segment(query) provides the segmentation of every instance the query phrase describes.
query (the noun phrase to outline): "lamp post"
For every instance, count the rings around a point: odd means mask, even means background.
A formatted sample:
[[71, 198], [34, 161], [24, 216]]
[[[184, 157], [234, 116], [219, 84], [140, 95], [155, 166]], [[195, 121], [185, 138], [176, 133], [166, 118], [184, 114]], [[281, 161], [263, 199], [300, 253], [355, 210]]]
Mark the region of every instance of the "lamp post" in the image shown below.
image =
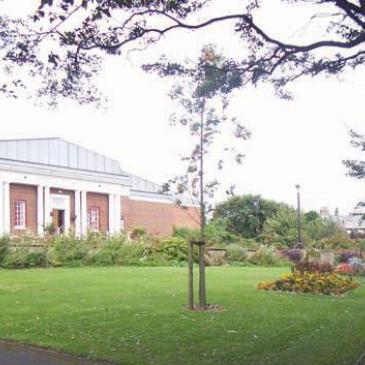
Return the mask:
[[297, 244], [298, 248], [302, 248], [303, 247], [301, 231], [301, 218], [300, 209], [301, 211], [300, 204], [300, 186], [299, 184], [295, 185], [295, 186], [297, 190], [297, 222], [298, 236], [298, 240]]

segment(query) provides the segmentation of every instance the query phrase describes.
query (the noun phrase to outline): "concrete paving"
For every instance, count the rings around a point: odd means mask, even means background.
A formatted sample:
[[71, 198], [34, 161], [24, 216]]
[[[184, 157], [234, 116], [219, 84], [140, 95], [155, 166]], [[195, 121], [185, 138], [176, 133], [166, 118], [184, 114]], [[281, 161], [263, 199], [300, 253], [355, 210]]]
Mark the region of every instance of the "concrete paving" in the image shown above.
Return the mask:
[[0, 364], [3, 365], [106, 365], [106, 363], [102, 363], [90, 361], [59, 353], [18, 344], [0, 341]]

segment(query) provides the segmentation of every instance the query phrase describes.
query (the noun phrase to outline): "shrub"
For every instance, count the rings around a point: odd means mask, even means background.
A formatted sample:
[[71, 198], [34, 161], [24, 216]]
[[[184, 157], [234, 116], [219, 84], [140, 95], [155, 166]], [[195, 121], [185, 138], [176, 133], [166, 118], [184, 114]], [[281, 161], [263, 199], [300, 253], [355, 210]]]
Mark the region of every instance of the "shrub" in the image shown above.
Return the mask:
[[185, 241], [198, 240], [200, 236], [200, 231], [197, 229], [192, 229], [184, 227], [174, 227], [173, 230], [173, 237], [181, 238], [187, 240]]
[[187, 262], [187, 246], [188, 244], [186, 240], [181, 238], [175, 237], [170, 238], [161, 240], [162, 241], [158, 242], [154, 249], [155, 252], [161, 255], [163, 259], [167, 261], [182, 262]]
[[312, 261], [300, 261], [302, 262], [298, 262], [295, 266], [293, 270], [302, 273], [308, 272], [309, 273], [323, 273], [321, 274], [328, 273], [332, 273], [334, 269], [332, 265], [331, 264], [326, 262]]
[[290, 266], [289, 262], [281, 257], [277, 256], [275, 252], [272, 248], [268, 248], [264, 246], [262, 246], [255, 252], [253, 256], [250, 257], [248, 261], [253, 264], [255, 265], [266, 266]]
[[27, 266], [28, 267], [46, 267], [47, 265], [47, 257], [46, 252], [42, 250], [43, 251], [36, 252], [38, 251], [29, 252], [26, 258]]
[[351, 265], [347, 263], [341, 263], [336, 267], [334, 271], [336, 274], [345, 275], [352, 275], [354, 273], [353, 269]]
[[350, 278], [346, 278], [332, 273], [321, 273], [317, 272], [313, 273], [309, 272], [302, 272], [296, 271], [289, 274], [281, 275], [280, 279], [273, 281], [268, 281], [260, 282], [257, 287], [259, 289], [279, 291], [283, 291], [301, 293], [323, 294], [328, 295], [341, 295], [360, 286]]
[[358, 240], [356, 243], [356, 245], [357, 249], [361, 252], [364, 252], [365, 250], [365, 241], [364, 239], [360, 239], [362, 240]]
[[83, 263], [88, 264], [99, 265], [103, 266], [120, 265], [138, 265], [142, 261], [146, 260], [147, 256], [146, 250], [146, 246], [142, 243], [138, 242], [128, 242], [122, 239], [114, 238], [115, 239], [110, 239], [95, 249], [88, 252], [83, 261]]
[[131, 233], [131, 237], [133, 240], [137, 240], [145, 236], [146, 236], [146, 232], [145, 228], [137, 226], [138, 227], [134, 227], [133, 231]]
[[303, 251], [299, 249], [286, 249], [288, 250], [283, 250], [282, 249], [281, 254], [290, 261], [294, 263], [297, 263], [302, 260], [303, 256]]
[[49, 262], [52, 266], [73, 265], [80, 265], [83, 258], [88, 254], [89, 248], [85, 241], [71, 237], [62, 236], [54, 237], [53, 242], [49, 250], [49, 256], [48, 258]]
[[13, 250], [9, 250], [9, 251], [5, 257], [4, 257], [2, 265], [4, 268], [11, 269], [18, 269], [25, 268], [26, 266], [26, 258], [28, 254], [28, 250], [23, 248], [18, 248]]
[[1, 237], [0, 238], [0, 265], [8, 252], [10, 241], [10, 237], [8, 236], [3, 236]]
[[345, 251], [339, 254], [338, 261], [341, 263], [348, 263], [350, 259], [356, 257], [360, 257], [360, 254], [356, 252], [352, 251]]
[[243, 262], [247, 261], [247, 249], [237, 244], [231, 244], [227, 246], [227, 250], [228, 260], [230, 262]]
[[353, 249], [355, 244], [355, 240], [351, 239], [347, 233], [345, 232], [339, 232], [327, 238], [322, 239], [318, 244], [318, 248], [340, 249]]
[[9, 250], [3, 260], [2, 267], [9, 269], [20, 269], [38, 267], [45, 267], [47, 262], [46, 253], [43, 251], [38, 252], [36, 251], [31, 251], [27, 248], [17, 248], [12, 250]]

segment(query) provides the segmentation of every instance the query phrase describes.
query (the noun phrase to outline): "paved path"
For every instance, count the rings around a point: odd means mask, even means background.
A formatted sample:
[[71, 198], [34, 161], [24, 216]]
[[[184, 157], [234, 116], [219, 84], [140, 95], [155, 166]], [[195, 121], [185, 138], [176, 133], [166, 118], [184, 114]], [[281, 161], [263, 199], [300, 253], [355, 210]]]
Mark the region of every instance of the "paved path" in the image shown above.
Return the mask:
[[0, 341], [0, 364], [3, 365], [102, 365], [101, 363], [98, 363], [81, 359], [67, 355], [51, 351], [39, 349], [18, 344]]

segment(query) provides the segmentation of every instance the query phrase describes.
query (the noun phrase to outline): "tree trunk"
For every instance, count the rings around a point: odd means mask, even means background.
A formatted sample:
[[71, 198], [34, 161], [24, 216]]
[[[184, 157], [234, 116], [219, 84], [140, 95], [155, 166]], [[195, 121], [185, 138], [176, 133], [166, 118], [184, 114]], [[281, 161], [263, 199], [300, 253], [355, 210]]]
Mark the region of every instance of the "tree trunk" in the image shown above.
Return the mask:
[[188, 290], [188, 308], [191, 310], [195, 309], [194, 308], [194, 294], [193, 275], [193, 242], [189, 242], [188, 251], [188, 265], [189, 269]]
[[205, 269], [204, 253], [205, 251], [205, 223], [206, 219], [205, 212], [204, 185], [204, 121], [205, 101], [203, 98], [202, 103], [201, 113], [200, 128], [200, 233], [199, 256], [199, 304], [201, 309], [206, 309], [206, 292]]

